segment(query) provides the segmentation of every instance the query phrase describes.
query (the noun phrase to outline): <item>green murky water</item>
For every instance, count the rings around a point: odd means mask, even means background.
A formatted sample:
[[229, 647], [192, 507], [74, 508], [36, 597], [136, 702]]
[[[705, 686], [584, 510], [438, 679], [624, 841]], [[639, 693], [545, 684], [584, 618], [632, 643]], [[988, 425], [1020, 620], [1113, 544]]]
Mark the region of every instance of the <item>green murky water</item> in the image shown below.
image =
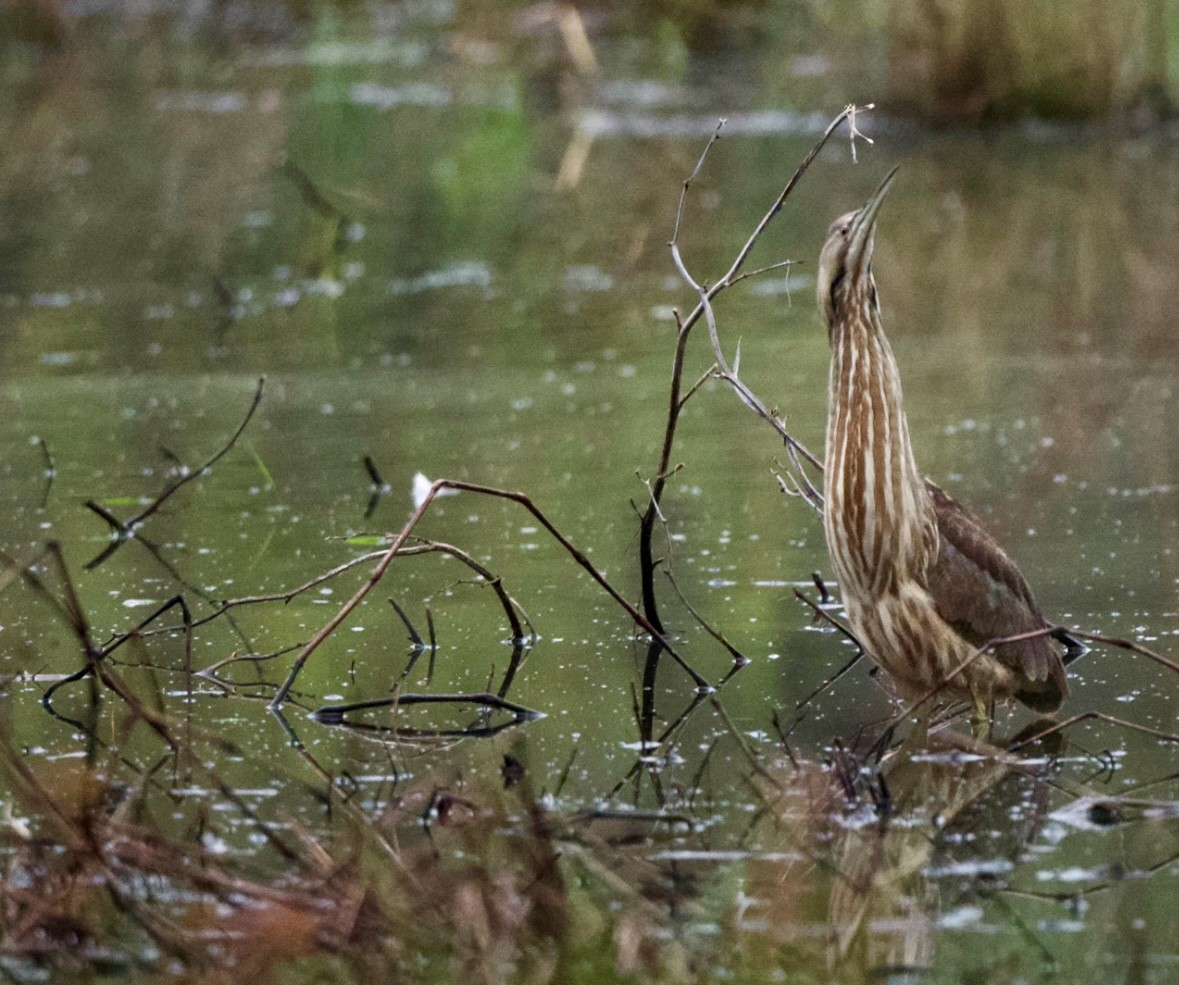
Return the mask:
[[[848, 803], [838, 793], [844, 746], [891, 711], [886, 695], [860, 666], [812, 704], [783, 746], [797, 703], [852, 654], [792, 597], [827, 565], [818, 517], [776, 486], [780, 444], [721, 383], [707, 382], [685, 407], [657, 543], [684, 597], [751, 660], [708, 701], [665, 656], [648, 707], [662, 744], [644, 749], [636, 717], [647, 655], [628, 618], [519, 505], [466, 493], [437, 500], [418, 532], [460, 547], [500, 577], [538, 632], [507, 696], [546, 717], [462, 742], [449, 732], [507, 723], [472, 708], [406, 707], [395, 723], [415, 735], [340, 729], [307, 716], [315, 706], [389, 696], [410, 657], [392, 597], [425, 635], [429, 609], [438, 645], [400, 684], [404, 692], [447, 695], [499, 689], [514, 656], [495, 595], [452, 558], [401, 557], [355, 615], [310, 657], [283, 718], [265, 710], [293, 655], [361, 584], [367, 564], [284, 602], [244, 606], [193, 631], [133, 640], [110, 665], [135, 700], [80, 682], [57, 691], [54, 718], [37, 701], [49, 683], [83, 665], [78, 643], [48, 600], [65, 592], [60, 574], [41, 562], [44, 591], [14, 580], [0, 597], [7, 791], [4, 859], [14, 896], [0, 954], [18, 980], [138, 967], [142, 976], [213, 967], [366, 981], [392, 966], [405, 979], [444, 980], [457, 966], [480, 981], [654, 979], [1033, 981], [1095, 974], [1130, 981], [1177, 980], [1175, 747], [1105, 722], [1075, 725], [1053, 761], [978, 762], [912, 741]], [[667, 253], [679, 190], [720, 115], [731, 121], [689, 197], [682, 251], [700, 280], [718, 276], [845, 97], [839, 56], [789, 36], [785, 60], [760, 46], [693, 54], [655, 24], [594, 35], [602, 79], [578, 77], [548, 8], [491, 17], [425, 3], [222, 34], [201, 18], [76, 16], [62, 51], [6, 44], [0, 100], [0, 497], [7, 514], [4, 550], [23, 565], [56, 540], [97, 643], [182, 593], [198, 620], [220, 600], [287, 591], [367, 551], [407, 521], [416, 473], [521, 490], [629, 598], [638, 599], [637, 514], [658, 461], [675, 333], [672, 310], [693, 305]], [[1171, 653], [1179, 626], [1179, 351], [1175, 329], [1179, 170], [1170, 131], [1130, 139], [1042, 126], [980, 134], [923, 134], [886, 117], [862, 121], [875, 146], [833, 141], [758, 246], [752, 264], [807, 261], [732, 288], [716, 306], [728, 353], [740, 342], [742, 376], [811, 448], [821, 448], [828, 349], [812, 300], [813, 262], [829, 219], [859, 203], [894, 163], [903, 168], [882, 220], [876, 272], [922, 469], [983, 515], [1023, 567], [1049, 617]], [[1100, 711], [1164, 733], [1175, 731], [1175, 677], [1143, 656], [1099, 648], [1078, 665], [1068, 712]], [[102, 859], [102, 915], [38, 922], [16, 888], [68, 884], [36, 845]], [[96, 568], [109, 531], [86, 499], [125, 519], [226, 443], [265, 376], [262, 404], [238, 445]], [[733, 664], [662, 581], [663, 616], [687, 660], [711, 683]], [[273, 893], [189, 881], [160, 860], [176, 849]], [[332, 901], [341, 925], [266, 910], [280, 889]], [[281, 952], [221, 942], [212, 957], [193, 941], [229, 925], [289, 941]], [[687, 383], [711, 364], [703, 326], [688, 349]], [[184, 673], [250, 653], [280, 655], [221, 666], [216, 681]], [[366, 455], [387, 485], [374, 499]]]

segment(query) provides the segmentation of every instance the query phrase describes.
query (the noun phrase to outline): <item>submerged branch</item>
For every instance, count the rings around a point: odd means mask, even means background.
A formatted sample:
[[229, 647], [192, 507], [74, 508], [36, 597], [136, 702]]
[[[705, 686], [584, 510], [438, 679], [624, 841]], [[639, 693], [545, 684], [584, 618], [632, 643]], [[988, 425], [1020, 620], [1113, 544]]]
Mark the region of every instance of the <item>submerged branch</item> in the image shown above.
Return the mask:
[[312, 713], [314, 718], [324, 724], [343, 724], [348, 713], [406, 706], [424, 704], [474, 704], [488, 709], [508, 711], [519, 721], [533, 721], [545, 717], [543, 712], [530, 709], [490, 692], [479, 692], [467, 694], [408, 694], [402, 693], [392, 697], [351, 703], [322, 706]]

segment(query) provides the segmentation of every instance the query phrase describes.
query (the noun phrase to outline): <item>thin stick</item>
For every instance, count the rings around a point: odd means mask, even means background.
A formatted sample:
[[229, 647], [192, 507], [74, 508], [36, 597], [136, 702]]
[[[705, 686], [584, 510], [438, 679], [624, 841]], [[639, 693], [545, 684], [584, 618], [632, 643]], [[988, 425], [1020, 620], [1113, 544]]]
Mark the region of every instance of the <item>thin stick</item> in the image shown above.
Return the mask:
[[742, 273], [731, 279], [730, 284], [734, 285], [745, 279], [753, 278], [766, 273], [800, 264], [802, 261], [788, 259], [783, 261], [779, 261], [751, 271]]
[[196, 676], [208, 680], [228, 693], [233, 693], [237, 687], [242, 686], [232, 682], [223, 680], [217, 675], [220, 670], [237, 663], [250, 663], [255, 665], [272, 660], [298, 650], [304, 644], [296, 643], [268, 653], [248, 653], [242, 654], [235, 651], [206, 667], [194, 672]]
[[328, 199], [319, 186], [302, 167], [289, 157], [286, 157], [278, 169], [293, 185], [307, 206], [325, 218], [341, 222], [349, 220], [349, 216]]
[[408, 616], [402, 608], [394, 598], [390, 597], [388, 600], [401, 620], [407, 630], [414, 650], [424, 650], [426, 645], [416, 630]]
[[82, 679], [94, 673], [97, 665], [129, 640], [138, 636], [143, 627], [151, 623], [175, 607], [179, 607], [182, 614], [185, 645], [184, 656], [186, 673], [191, 672], [193, 625], [187, 604], [182, 595], [177, 595], [160, 605], [129, 631], [115, 636], [106, 644], [100, 647], [86, 642], [90, 635], [83, 616], [74, 622], [74, 630], [88, 652], [88, 658], [85, 666], [51, 685], [43, 695], [42, 702], [47, 705], [51, 702], [53, 694], [62, 687]]
[[511, 656], [499, 688], [496, 693], [501, 697], [505, 697], [515, 679], [516, 675], [523, 665], [531, 649], [531, 644], [517, 640], [513, 642]]
[[44, 438], [36, 435], [33, 440], [41, 451], [44, 462], [42, 474], [46, 481], [40, 506], [43, 510], [48, 504], [54, 480], [58, 474], [55, 462], [48, 445]]
[[[805, 499], [816, 509], [821, 513], [823, 508], [823, 495], [811, 481], [799, 461], [799, 450], [793, 443], [786, 443], [786, 451], [793, 467], [792, 475]], [[823, 467], [811, 461], [821, 472]]]
[[108, 523], [112, 529], [113, 541], [85, 566], [91, 570], [109, 558], [122, 543], [136, 536], [136, 528], [153, 515], [175, 494], [189, 483], [204, 475], [234, 447], [251, 420], [261, 402], [265, 380], [263, 376], [258, 381], [251, 404], [244, 418], [226, 443], [201, 466], [184, 474], [164, 488], [144, 509], [128, 520], [121, 520], [95, 500], [88, 500], [85, 505]]
[[670, 462], [680, 412], [687, 397], [680, 394], [688, 331], [677, 319], [678, 331], [674, 355], [667, 418], [659, 462], [645, 511], [640, 522], [639, 540], [641, 596], [644, 615], [659, 632], [663, 633], [663, 625], [660, 619], [654, 581], [655, 560], [653, 550], [653, 537], [655, 522], [662, 517], [660, 504], [670, 470]]
[[[661, 733], [656, 737], [653, 732], [655, 714], [653, 706], [652, 690], [644, 686], [644, 703], [649, 706], [645, 709], [640, 709], [638, 701], [634, 701], [634, 713], [641, 741], [640, 751], [629, 769], [606, 795], [607, 800], [614, 798], [630, 780], [645, 772], [650, 758], [658, 751], [664, 757], [672, 751], [694, 713], [702, 706], [707, 696], [704, 692], [696, 691], [689, 703], [674, 720], [665, 725]], [[652, 650], [657, 649], [657, 645], [653, 643]]]
[[711, 289], [706, 289], [691, 276], [682, 257], [678, 241], [688, 189], [700, 170], [708, 153], [720, 137], [723, 121], [709, 140], [696, 166], [682, 187], [673, 236], [669, 244], [674, 264], [681, 276], [697, 295], [698, 304], [682, 322], [681, 333], [686, 332], [703, 316], [707, 322], [714, 355], [720, 370], [717, 375], [731, 386], [743, 402], [778, 431], [786, 446], [801, 455], [816, 469], [823, 470], [819, 459], [789, 433], [778, 416], [767, 409], [730, 367], [721, 349], [712, 300], [722, 291], [737, 281], [742, 267], [769, 223], [782, 208], [786, 200], [831, 136], [845, 119], [853, 123], [852, 139], [861, 135], [854, 127], [855, 105], [849, 105], [831, 122], [822, 136], [811, 149], [740, 250], [726, 272]]
[[[365, 553], [340, 564], [296, 587], [287, 591], [244, 597], [221, 601], [214, 612], [193, 621], [193, 627], [199, 627], [213, 621], [229, 610], [242, 606], [277, 602], [288, 603], [300, 595], [353, 568], [385, 556], [385, 550]], [[159, 634], [176, 633], [183, 626], [167, 626], [142, 632], [141, 639]]]
[[[711, 289], [706, 291], [695, 308], [683, 321], [684, 327], [690, 329], [706, 312], [708, 305], [715, 296], [732, 284], [768, 225], [782, 208], [786, 200], [832, 135], [844, 120], [849, 118], [856, 109], [855, 105], [849, 105], [832, 120], [822, 136], [809, 152], [738, 252], [728, 269]], [[720, 126], [709, 141], [701, 158], [681, 193], [680, 207], [677, 213], [675, 231], [677, 238], [682, 218], [684, 196], [691, 181], [699, 171], [704, 158], [719, 138]]]
[[[850, 672], [864, 655], [862, 650], [857, 653], [833, 674], [825, 680], [804, 698], [796, 703], [796, 711], [801, 711], [817, 697], [837, 682], [845, 675]], [[806, 715], [799, 717], [791, 728], [792, 730]]]
[[265, 377], [260, 377], [250, 406], [245, 416], [229, 440], [200, 467], [185, 474], [168, 486], [143, 510], [133, 518], [124, 522], [123, 526], [128, 529], [136, 527], [159, 510], [168, 499], [186, 485], [205, 474], [234, 447], [259, 407], [263, 394]]
[[[1003, 892], [1007, 895], [1056, 903], [1072, 901], [1079, 897], [1084, 897], [1119, 887], [1125, 887], [1127, 879], [1117, 878], [1100, 882], [1082, 889], [1072, 889], [1063, 892], [1041, 891], [1022, 889], [1004, 888]], [[1132, 878], [1141, 879], [1166, 869], [1179, 859], [1179, 851], [1144, 869], [1134, 870]]]
[[1154, 737], [1166, 742], [1179, 743], [1179, 735], [1162, 731], [1099, 711], [1086, 711], [1054, 724], [1026, 739], [1009, 747], [1009, 751], [1014, 751], [1084, 721], [1091, 720], [1104, 721], [1111, 724]]
[[1086, 632], [1064, 627], [1054, 627], [1050, 632], [1057, 632], [1062, 631], [1069, 636], [1093, 642], [1102, 643], [1143, 655], [1165, 667], [1175, 673], [1179, 673], [1179, 663], [1156, 652], [1140, 644], [1128, 639], [1107, 636], [1103, 634], [1091, 632]]
[[[795, 597], [810, 608], [816, 617], [826, 622], [841, 635], [855, 645], [862, 655], [865, 651], [864, 646], [852, 630], [830, 614], [807, 596], [801, 590], [796, 588], [794, 592]], [[822, 592], [826, 592], [825, 586], [819, 585]]]
[[[641, 521], [639, 547], [643, 611], [650, 622], [662, 632], [654, 586], [653, 530], [660, 509], [680, 412], [685, 402], [701, 385], [703, 378], [684, 395], [680, 396], [685, 351], [689, 332], [702, 315], [708, 318], [714, 351], [722, 374], [743, 400], [776, 428], [795, 462], [800, 454], [821, 471], [822, 467], [818, 459], [790, 435], [776, 414], [770, 413], [729, 369], [719, 345], [710, 299], [745, 276], [741, 270], [757, 241], [829, 138], [846, 118], [854, 118], [855, 106], [848, 106], [830, 124], [822, 137], [813, 147], [735, 257], [725, 275], [707, 292], [688, 273], [677, 244], [683, 223], [688, 190], [702, 169], [708, 155], [721, 136], [726, 121], [721, 118], [689, 175], [682, 184], [670, 246], [677, 269], [698, 295], [697, 307], [684, 319], [676, 311], [677, 341], [673, 364], [668, 416], [660, 459], [647, 508]], [[821, 503], [821, 496], [804, 474], [799, 488], [812, 504]]]
[[435, 626], [431, 609], [427, 606], [426, 611], [427, 629], [429, 637], [429, 641], [426, 650], [428, 654], [428, 659], [426, 681], [427, 685], [431, 684], [433, 679], [438, 648]]
[[781, 789], [783, 785], [779, 779], [775, 777], [763, 766], [745, 738], [735, 726], [724, 707], [714, 694], [709, 700], [712, 707], [717, 712], [726, 728], [737, 743], [739, 747], [755, 773], [777, 788]]
[[392, 488], [383, 479], [378, 470], [374, 460], [369, 454], [363, 455], [363, 464], [372, 484], [376, 489], [388, 492]]
[[672, 237], [673, 242], [678, 239], [679, 234], [682, 224], [687, 194], [689, 188], [702, 169], [706, 159], [713, 146], [720, 140], [723, 129], [727, 122], [726, 118], [720, 118], [714, 130], [702, 151], [693, 169], [688, 176], [682, 183], [681, 190]]
[[670, 571], [664, 571], [665, 576], [671, 584], [681, 602], [701, 627], [715, 640], [723, 646], [733, 659], [735, 663], [743, 666], [748, 664], [750, 660], [745, 654], [727, 640], [725, 636], [705, 620], [687, 600]]
[[794, 726], [789, 730], [785, 730], [782, 725], [777, 709], [775, 707], [771, 712], [771, 723], [793, 768], [797, 771], [799, 764], [793, 752], [789, 742], [789, 735], [801, 720], [796, 721]]

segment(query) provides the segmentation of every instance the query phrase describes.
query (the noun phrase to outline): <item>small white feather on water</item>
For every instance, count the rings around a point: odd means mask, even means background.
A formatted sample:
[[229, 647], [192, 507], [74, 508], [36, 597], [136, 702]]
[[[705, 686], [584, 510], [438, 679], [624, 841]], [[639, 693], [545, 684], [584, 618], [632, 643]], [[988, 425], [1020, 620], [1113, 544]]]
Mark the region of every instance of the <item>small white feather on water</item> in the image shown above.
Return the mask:
[[[420, 508], [425, 501], [434, 482], [420, 471], [414, 474], [411, 494], [415, 510]], [[440, 490], [435, 494], [439, 497], [457, 495], [458, 490], [445, 488]]]

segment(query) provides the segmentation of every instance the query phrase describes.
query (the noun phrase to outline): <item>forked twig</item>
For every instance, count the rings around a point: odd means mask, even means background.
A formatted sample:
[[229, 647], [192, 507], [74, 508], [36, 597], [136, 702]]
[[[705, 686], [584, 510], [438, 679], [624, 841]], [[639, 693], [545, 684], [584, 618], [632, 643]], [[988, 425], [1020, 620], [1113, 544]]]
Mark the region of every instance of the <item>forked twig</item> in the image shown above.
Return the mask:
[[[815, 468], [822, 470], [820, 461], [788, 432], [778, 415], [770, 411], [740, 379], [735, 368], [730, 367], [720, 346], [719, 337], [712, 301], [721, 291], [735, 283], [740, 270], [767, 226], [782, 208], [786, 200], [826, 143], [845, 119], [852, 125], [851, 137], [862, 136], [854, 125], [857, 107], [853, 104], [848, 106], [833, 120], [793, 174], [780, 194], [754, 230], [727, 271], [711, 289], [705, 290], [688, 271], [681, 254], [677, 239], [673, 239], [670, 245], [674, 262], [681, 276], [699, 297], [697, 307], [684, 321], [685, 326], [691, 325], [702, 316], [706, 319], [715, 359], [720, 368], [718, 376], [729, 384], [746, 405], [774, 427], [788, 448], [800, 454]], [[690, 182], [690, 178], [681, 192], [680, 213]], [[719, 136], [719, 131], [705, 148], [705, 156]], [[693, 177], [703, 162], [703, 154]], [[681, 218], [677, 215], [677, 234]]]
[[[745, 402], [774, 426], [785, 443], [792, 462], [797, 463], [800, 455], [821, 472], [820, 461], [787, 431], [778, 415], [767, 410], [730, 368], [721, 351], [711, 301], [722, 291], [757, 271], [746, 274], [741, 271], [756, 243], [827, 141], [845, 119], [854, 119], [855, 106], [847, 106], [833, 121], [805, 158], [734, 258], [725, 274], [709, 289], [705, 290], [688, 272], [679, 248], [679, 238], [683, 223], [688, 191], [701, 170], [712, 148], [722, 135], [726, 120], [720, 120], [688, 177], [683, 181], [669, 246], [677, 269], [697, 295], [697, 306], [684, 318], [676, 311], [677, 340], [673, 363], [668, 413], [660, 459], [640, 527], [639, 549], [643, 610], [648, 620], [662, 631], [654, 587], [655, 561], [652, 544], [654, 525], [659, 517], [666, 476], [669, 472], [679, 415], [685, 402], [702, 384], [704, 377], [681, 397], [684, 359], [689, 332], [702, 316], [707, 319], [719, 376], [727, 381]], [[804, 474], [797, 483], [799, 490], [814, 506], [822, 497]], [[762, 269], [775, 269], [792, 261], [785, 261]]]

